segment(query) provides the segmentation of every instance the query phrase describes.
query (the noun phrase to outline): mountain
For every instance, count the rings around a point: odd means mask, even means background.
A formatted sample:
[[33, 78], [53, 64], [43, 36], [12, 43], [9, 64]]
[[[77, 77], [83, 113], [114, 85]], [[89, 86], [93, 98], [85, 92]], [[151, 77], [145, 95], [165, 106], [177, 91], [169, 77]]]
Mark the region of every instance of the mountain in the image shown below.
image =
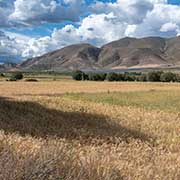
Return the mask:
[[21, 63], [19, 66], [22, 69], [27, 70], [31, 69], [32, 70], [48, 70], [61, 71], [66, 70], [85, 69], [95, 69], [93, 70], [100, 68], [100, 66], [98, 63], [98, 57], [101, 50], [101, 49], [88, 44], [78, 44], [76, 45], [72, 45], [53, 52], [44, 55], [40, 57], [30, 59]]
[[16, 69], [17, 64], [15, 63], [10, 62], [6, 62], [1, 64], [0, 65], [0, 71], [14, 71], [12, 70]]
[[43, 56], [30, 59], [19, 64], [18, 67], [23, 70], [47, 70], [60, 71], [75, 70], [79, 69], [84, 70], [110, 69], [135, 68], [172, 67], [176, 66], [180, 66], [180, 37], [170, 38], [150, 37], [138, 39], [136, 38], [130, 38], [126, 37], [117, 41], [112, 42], [105, 45], [100, 48], [95, 47], [89, 44], [80, 44], [68, 46], [59, 50], [43, 55]]

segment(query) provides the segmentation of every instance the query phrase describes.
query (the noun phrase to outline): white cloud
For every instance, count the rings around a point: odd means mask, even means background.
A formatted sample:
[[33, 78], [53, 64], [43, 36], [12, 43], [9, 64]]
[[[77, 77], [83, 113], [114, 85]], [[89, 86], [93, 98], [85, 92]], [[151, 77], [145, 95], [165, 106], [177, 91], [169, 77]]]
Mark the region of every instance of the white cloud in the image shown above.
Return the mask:
[[166, 23], [162, 25], [160, 31], [163, 32], [174, 31], [178, 31], [176, 30], [180, 28], [177, 26], [177, 24], [169, 22], [170, 23]]
[[[97, 1], [88, 8], [89, 16], [83, 17], [81, 21], [79, 20], [79, 17], [82, 12], [82, 6], [83, 0], [64, 0], [66, 7], [54, 0], [16, 0], [14, 5], [15, 5], [13, 10], [12, 6], [7, 8], [7, 4], [2, 5], [0, 2], [0, 7], [5, 7], [0, 9], [0, 25], [4, 25], [4, 26], [16, 24], [34, 25], [46, 22], [60, 22], [66, 20], [79, 21], [76, 26], [70, 24], [60, 29], [54, 29], [51, 35], [35, 39], [36, 38], [29, 39], [28, 37], [24, 37], [17, 34], [6, 34], [11, 37], [11, 40], [3, 40], [0, 46], [4, 50], [7, 43], [8, 49], [13, 48], [12, 53], [25, 58], [39, 56], [50, 51], [61, 48], [68, 45], [78, 43], [89, 43], [100, 46], [111, 41], [119, 39], [128, 36], [134, 37], [155, 36], [162, 36], [167, 37], [180, 35], [180, 6], [168, 4], [167, 0], [118, 0], [114, 3], [106, 2], [106, 3]], [[13, 45], [14, 43], [18, 44], [15, 48]], [[8, 0], [12, 5], [12, 0]], [[10, 15], [8, 20], [7, 18], [9, 13]], [[8, 8], [8, 11], [3, 10]]]
[[147, 0], [117, 0], [117, 2], [113, 3], [109, 3], [97, 2], [96, 4], [92, 5], [92, 11], [96, 13], [109, 13], [113, 12], [117, 19], [122, 22], [122, 21], [132, 24], [136, 23], [137, 24], [141, 23], [146, 16], [149, 10], [150, 12], [153, 8], [153, 4]]
[[125, 36], [129, 36], [129, 37], [133, 36], [134, 32], [136, 31], [137, 25], [128, 25], [125, 32]]
[[21, 59], [23, 50], [27, 47], [25, 43], [26, 41], [21, 38], [20, 37], [22, 35], [19, 35], [19, 38], [20, 39], [18, 39], [11, 37], [10, 37], [4, 33], [0, 31], [0, 62], [9, 61], [13, 61], [15, 62], [20, 60]]
[[40, 24], [46, 22], [61, 22], [66, 20], [73, 21], [79, 21], [79, 16], [81, 11], [80, 8], [81, 4], [81, 0], [80, 1], [74, 0], [67, 0], [64, 2], [69, 4], [66, 7], [54, 0], [16, 0], [14, 3], [14, 11], [11, 15], [10, 13], [9, 19], [12, 21], [23, 22], [31, 25], [32, 24]]
[[[58, 30], [56, 28], [53, 32], [52, 35], [37, 39], [32, 39], [27, 43], [28, 45], [26, 49], [23, 52], [22, 56], [25, 57], [32, 57], [39, 56], [45, 53], [53, 50], [58, 49], [71, 44], [82, 43], [89, 43], [94, 44], [98, 46], [100, 46], [106, 43], [119, 38], [119, 36], [124, 36], [125, 30], [126, 32], [126, 27], [127, 25], [122, 23], [122, 24], [116, 22], [114, 15], [111, 13], [109, 14], [91, 15], [83, 19], [80, 26], [77, 28], [71, 25], [67, 25], [63, 28]], [[117, 35], [117, 29], [119, 33]]]
[[166, 31], [162, 31], [162, 26], [165, 24], [170, 24], [168, 23], [175, 24], [178, 26], [180, 25], [180, 6], [165, 4], [156, 4], [151, 12], [148, 13], [146, 17], [141, 24], [138, 25], [135, 32], [134, 32], [133, 36], [139, 36], [137, 37], [146, 36], [162, 36], [166, 37], [171, 36], [176, 36], [178, 32], [174, 31], [170, 31], [172, 32]]
[[0, 27], [9, 27], [26, 26], [39, 25], [46, 22], [51, 23], [57, 23], [65, 21], [69, 21], [78, 22], [81, 14], [86, 8], [82, 8], [83, 0], [62, 0], [59, 2], [55, 0], [0, 0]]
[[8, 27], [10, 25], [9, 22], [8, 17], [11, 12], [12, 14], [13, 9], [12, 2], [12, 0], [10, 0], [4, 1], [6, 0], [1, 0], [0, 3], [0, 27]]

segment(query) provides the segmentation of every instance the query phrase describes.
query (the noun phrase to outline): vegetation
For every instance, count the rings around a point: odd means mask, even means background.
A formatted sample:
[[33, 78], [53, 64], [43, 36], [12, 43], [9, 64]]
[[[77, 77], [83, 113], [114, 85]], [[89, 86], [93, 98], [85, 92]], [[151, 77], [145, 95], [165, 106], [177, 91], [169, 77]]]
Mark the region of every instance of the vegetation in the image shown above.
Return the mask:
[[10, 79], [10, 81], [22, 80], [23, 78], [23, 74], [20, 72], [14, 72], [16, 73], [12, 73], [12, 75]]
[[146, 74], [143, 73], [142, 72], [138, 78], [138, 81], [145, 82], [147, 81], [147, 78]]
[[161, 75], [164, 73], [160, 71], [154, 72], [156, 71], [152, 72], [149, 72], [147, 75], [147, 81], [152, 82], [160, 82], [161, 80]]
[[72, 78], [75, 80], [79, 81], [83, 80], [83, 72], [81, 71], [76, 71], [72, 74]]
[[1, 93], [0, 104], [0, 175], [1, 179], [15, 180], [13, 179], [50, 179], [77, 180], [81, 179], [94, 180], [108, 180], [131, 179], [135, 180], [158, 179], [168, 179], [179, 180], [180, 168], [180, 163], [179, 159], [180, 151], [180, 142], [179, 135], [180, 123], [179, 119], [180, 103], [180, 84], [176, 83], [153, 83], [131, 82], [93, 82], [58, 81], [54, 82], [39, 82], [33, 86], [33, 82], [18, 82], [14, 83], [0, 82], [0, 91]]
[[132, 72], [118, 73], [112, 72], [105, 74], [107, 73], [93, 73], [87, 74], [81, 71], [77, 71], [73, 73], [73, 79], [81, 81], [81, 80], [100, 81], [106, 81], [104, 80], [111, 81], [136, 81], [147, 82], [145, 81], [152, 82], [180, 82], [180, 75], [171, 72], [167, 72], [157, 71], [145, 73], [138, 73]]
[[94, 73], [96, 74], [93, 73], [91, 74], [89, 74], [88, 77], [89, 77], [88, 80], [95, 81], [104, 81], [106, 78], [106, 73]]
[[110, 81], [118, 81], [119, 80], [118, 76], [119, 75], [113, 72], [110, 73], [108, 73], [107, 76], [107, 80]]
[[173, 82], [177, 81], [176, 76], [177, 78], [177, 75], [171, 72], [165, 72], [167, 73], [162, 73], [160, 77], [160, 81], [163, 82]]
[[1, 78], [2, 77], [5, 77], [4, 73], [0, 73]]
[[27, 79], [24, 81], [31, 82], [37, 82], [39, 80], [35, 79], [29, 78], [31, 79]]
[[14, 77], [9, 78], [11, 79], [7, 79], [7, 81], [16, 81], [18, 80]]

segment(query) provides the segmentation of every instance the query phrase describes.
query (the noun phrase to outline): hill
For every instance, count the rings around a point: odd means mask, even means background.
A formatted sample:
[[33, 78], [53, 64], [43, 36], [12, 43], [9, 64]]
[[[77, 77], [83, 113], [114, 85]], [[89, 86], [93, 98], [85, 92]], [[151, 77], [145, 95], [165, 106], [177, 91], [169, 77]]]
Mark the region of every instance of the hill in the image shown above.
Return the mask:
[[170, 38], [150, 37], [138, 39], [136, 38], [128, 38], [128, 37], [107, 44], [99, 48], [93, 46], [89, 44], [79, 44], [68, 46], [59, 50], [43, 55], [43, 56], [30, 59], [19, 64], [18, 67], [23, 70], [38, 70], [60, 71], [75, 70], [79, 69], [84, 70], [110, 69], [134, 68], [138, 68], [171, 67], [180, 66], [180, 37]]
[[17, 64], [15, 63], [10, 62], [6, 62], [1, 64], [0, 65], [0, 71], [5, 71], [12, 70], [16, 69]]
[[72, 45], [50, 53], [48, 53], [40, 57], [29, 59], [26, 61], [22, 62], [19, 66], [21, 69], [26, 70], [46, 70], [61, 71], [66, 70], [85, 69], [99, 69], [98, 58], [101, 49], [88, 44], [78, 44], [76, 45]]

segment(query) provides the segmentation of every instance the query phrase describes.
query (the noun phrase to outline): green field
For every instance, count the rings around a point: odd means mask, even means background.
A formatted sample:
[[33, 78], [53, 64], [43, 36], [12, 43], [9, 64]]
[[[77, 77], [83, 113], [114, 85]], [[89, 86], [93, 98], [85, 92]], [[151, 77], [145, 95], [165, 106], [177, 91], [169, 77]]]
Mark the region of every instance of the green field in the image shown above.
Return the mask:
[[97, 103], [107, 103], [111, 105], [129, 106], [134, 107], [138, 107], [147, 109], [151, 110], [151, 109], [167, 111], [172, 112], [180, 112], [180, 91], [173, 91], [175, 90], [168, 91], [164, 91], [150, 90], [150, 91], [124, 92], [119, 92], [97, 93], [91, 94], [93, 93], [87, 94], [70, 94], [66, 95], [66, 96], [75, 100], [79, 100]]

